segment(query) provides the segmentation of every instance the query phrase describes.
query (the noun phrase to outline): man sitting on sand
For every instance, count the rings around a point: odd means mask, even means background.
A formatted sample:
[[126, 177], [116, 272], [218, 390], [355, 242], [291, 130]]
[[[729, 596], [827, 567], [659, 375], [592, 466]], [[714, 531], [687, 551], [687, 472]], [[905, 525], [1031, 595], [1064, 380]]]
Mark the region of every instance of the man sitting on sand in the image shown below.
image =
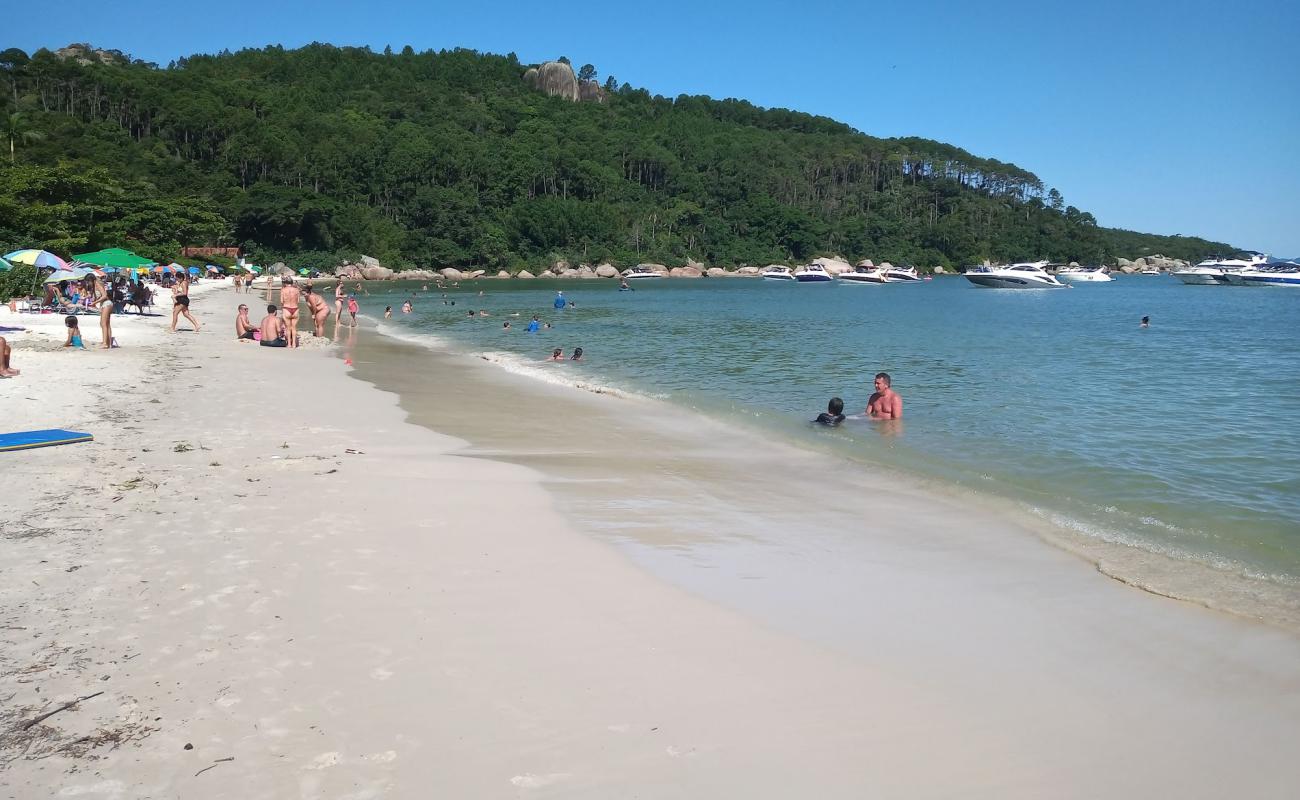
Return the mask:
[[871, 396], [867, 405], [866, 412], [870, 418], [884, 420], [901, 419], [903, 414], [903, 402], [900, 395], [891, 389], [892, 379], [888, 373], [882, 372], [876, 374], [874, 382], [875, 391]]
[[267, 309], [268, 314], [261, 322], [260, 329], [262, 336], [260, 343], [262, 347], [287, 347], [287, 342], [284, 335], [284, 324], [277, 314], [277, 306], [268, 304]]
[[239, 304], [235, 326], [237, 339], [242, 340], [254, 340], [258, 328], [252, 325], [248, 317], [249, 309], [245, 304]]
[[4, 378], [8, 378], [16, 376], [21, 373], [19, 370], [11, 368], [10, 362], [12, 349], [5, 338], [0, 335], [0, 377]]
[[293, 278], [287, 276], [282, 279], [280, 298], [284, 313], [284, 322], [287, 335], [287, 346], [291, 348], [297, 347], [297, 335], [298, 309], [300, 298], [300, 290], [294, 284]]

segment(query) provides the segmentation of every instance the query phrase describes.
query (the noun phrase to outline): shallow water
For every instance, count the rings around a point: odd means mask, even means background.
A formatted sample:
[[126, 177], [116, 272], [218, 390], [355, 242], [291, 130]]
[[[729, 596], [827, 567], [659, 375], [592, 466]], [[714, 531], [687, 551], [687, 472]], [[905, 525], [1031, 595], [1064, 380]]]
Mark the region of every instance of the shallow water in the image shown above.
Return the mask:
[[[1295, 339], [1300, 293], [1283, 289], [1184, 286], [1170, 277], [1135, 276], [1051, 293], [977, 289], [959, 278], [890, 286], [796, 285], [747, 280], [656, 281], [621, 293], [608, 281], [482, 281], [445, 292], [400, 283], [361, 300], [364, 313], [372, 316], [414, 294], [415, 314], [397, 313], [380, 328], [405, 339], [439, 341], [457, 352], [482, 355], [510, 372], [554, 383], [647, 396], [752, 430], [772, 441], [888, 469], [905, 480], [938, 482], [976, 496], [1003, 501], [1081, 540], [1133, 548], [1133, 570], [1151, 552], [1293, 593], [1300, 575], [1300, 344]], [[807, 425], [832, 394], [844, 398], [849, 413], [861, 412], [876, 371], [889, 371], [906, 402], [906, 420], [895, 427], [854, 419], [835, 431]], [[547, 363], [544, 358], [557, 346], [569, 354], [576, 345], [586, 349], [584, 362]], [[555, 326], [534, 335], [521, 329], [534, 313]], [[558, 288], [577, 305], [557, 312], [550, 304]], [[1125, 573], [1124, 559], [1110, 550], [1110, 570]], [[467, 318], [469, 309], [485, 309], [491, 316]], [[1152, 328], [1138, 329], [1141, 316], [1151, 315]]]

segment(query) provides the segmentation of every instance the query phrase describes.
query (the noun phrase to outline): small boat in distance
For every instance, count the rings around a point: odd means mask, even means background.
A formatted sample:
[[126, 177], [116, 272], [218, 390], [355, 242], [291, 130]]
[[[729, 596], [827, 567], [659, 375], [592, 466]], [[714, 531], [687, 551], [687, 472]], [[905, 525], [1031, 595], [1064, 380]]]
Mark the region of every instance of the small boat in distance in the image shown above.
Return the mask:
[[1056, 276], [1060, 281], [1077, 282], [1108, 282], [1114, 280], [1105, 266], [1092, 268], [1078, 267], [1067, 267], [1057, 271]]
[[1045, 271], [1048, 261], [1018, 263], [1002, 267], [987, 266], [969, 268], [962, 274], [975, 286], [990, 288], [1021, 289], [1048, 289], [1071, 288], [1068, 284], [1059, 281]]
[[863, 266], [859, 265], [851, 272], [842, 273], [837, 276], [837, 280], [847, 284], [866, 285], [877, 285], [889, 282], [881, 268]]
[[795, 281], [795, 277], [792, 271], [789, 267], [778, 265], [773, 265], [763, 270], [760, 274], [764, 280], [779, 281]]
[[833, 280], [825, 268], [818, 264], [808, 264], [797, 268], [794, 272], [794, 277], [797, 282], [829, 282]]
[[1153, 266], [1148, 266], [1138, 271], [1136, 274], [1143, 275], [1159, 275], [1161, 274], [1159, 269]]
[[663, 278], [662, 274], [651, 269], [643, 267], [637, 266], [628, 269], [623, 275], [624, 278], [629, 280], [638, 279], [652, 279]]

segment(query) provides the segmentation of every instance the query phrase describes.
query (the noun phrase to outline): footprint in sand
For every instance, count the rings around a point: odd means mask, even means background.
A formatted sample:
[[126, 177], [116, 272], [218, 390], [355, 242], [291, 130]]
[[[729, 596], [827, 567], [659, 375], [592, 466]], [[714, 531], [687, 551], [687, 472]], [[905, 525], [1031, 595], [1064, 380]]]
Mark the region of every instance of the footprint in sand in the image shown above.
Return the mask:
[[385, 681], [392, 677], [395, 673], [382, 667], [378, 667], [370, 671], [369, 675], [373, 680]]
[[519, 788], [531, 789], [545, 787], [569, 777], [569, 773], [554, 773], [541, 775], [530, 773], [515, 776], [510, 779], [511, 784]]
[[337, 765], [341, 760], [341, 755], [335, 751], [331, 751], [319, 755], [314, 758], [310, 764], [306, 765], [305, 769], [314, 770], [322, 770]]

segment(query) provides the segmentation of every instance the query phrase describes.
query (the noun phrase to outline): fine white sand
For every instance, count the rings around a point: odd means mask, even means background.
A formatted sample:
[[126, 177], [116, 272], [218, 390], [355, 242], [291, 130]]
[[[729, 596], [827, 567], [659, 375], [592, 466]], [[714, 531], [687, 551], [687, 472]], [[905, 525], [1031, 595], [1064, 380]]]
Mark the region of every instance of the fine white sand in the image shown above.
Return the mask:
[[[120, 350], [53, 351], [40, 333], [10, 336], [21, 377], [0, 382], [3, 430], [64, 427], [94, 432], [96, 442], [0, 455], [0, 785], [10, 797], [360, 798], [373, 797], [1287, 797], [1300, 788], [1300, 647], [1291, 635], [1119, 586], [1030, 537], [993, 545], [984, 526], [971, 556], [1006, 564], [993, 579], [960, 579], [961, 537], [891, 534], [863, 573], [905, 599], [906, 616], [880, 622], [881, 639], [829, 647], [658, 582], [613, 550], [570, 529], [530, 469], [463, 455], [466, 444], [407, 423], [394, 397], [347, 377], [345, 363], [316, 346], [291, 353], [233, 341], [233, 309], [245, 295], [195, 292], [202, 333], [167, 334], [167, 318], [114, 321]], [[1044, 670], [1065, 662], [1097, 665], [1095, 680], [1054, 682]], [[967, 678], [991, 667], [1000, 675], [992, 691]], [[98, 692], [102, 693], [26, 728], [39, 715]], [[917, 502], [917, 518], [938, 529], [936, 511]], [[888, 530], [902, 530], [907, 516], [888, 510]], [[0, 325], [46, 324], [1, 313]], [[1128, 682], [1115, 664], [1133, 665], [1136, 679]], [[936, 553], [953, 575], [933, 573]]]

